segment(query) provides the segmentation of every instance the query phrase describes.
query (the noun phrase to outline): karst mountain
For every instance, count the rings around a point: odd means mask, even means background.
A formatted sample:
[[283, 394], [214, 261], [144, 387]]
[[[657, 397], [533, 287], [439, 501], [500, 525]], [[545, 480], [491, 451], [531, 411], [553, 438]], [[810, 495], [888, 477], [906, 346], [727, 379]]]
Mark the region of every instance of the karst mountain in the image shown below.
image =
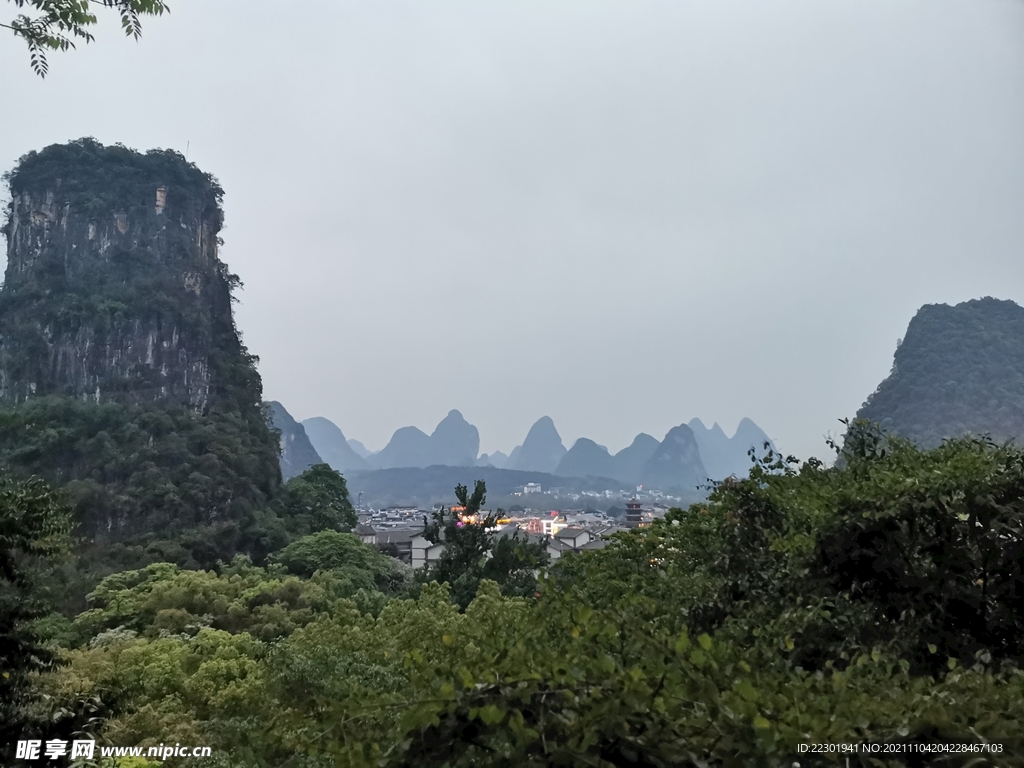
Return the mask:
[[999, 442], [1010, 440], [1024, 443], [1024, 309], [1014, 302], [987, 297], [954, 305], [936, 304], [922, 306], [911, 320], [903, 339], [897, 343], [890, 374], [882, 381], [856, 414], [857, 418], [880, 423], [886, 431], [909, 439], [923, 447], [935, 447], [945, 439], [964, 435], [987, 436]]

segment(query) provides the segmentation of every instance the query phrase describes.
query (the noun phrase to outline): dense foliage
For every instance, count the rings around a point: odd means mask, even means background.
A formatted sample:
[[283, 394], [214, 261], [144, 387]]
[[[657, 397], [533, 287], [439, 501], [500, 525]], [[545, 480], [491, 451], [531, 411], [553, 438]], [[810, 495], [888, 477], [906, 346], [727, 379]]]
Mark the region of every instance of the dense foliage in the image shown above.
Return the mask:
[[1024, 308], [1011, 301], [984, 298], [955, 305], [927, 305], [921, 308], [909, 325], [905, 338], [897, 346], [891, 373], [878, 387], [857, 414], [859, 418], [880, 423], [888, 431], [907, 438], [924, 447], [938, 447], [943, 439], [970, 434], [977, 436], [989, 435], [998, 441], [1024, 439], [1024, 333]]
[[317, 572], [328, 571], [345, 579], [360, 589], [377, 590], [389, 595], [401, 594], [407, 585], [410, 570], [397, 560], [382, 554], [374, 548], [365, 545], [362, 541], [352, 534], [326, 530], [294, 541], [274, 556], [274, 560], [287, 568], [290, 572], [303, 577], [313, 577]]
[[55, 144], [25, 154], [5, 177], [13, 197], [25, 193], [41, 196], [50, 191], [57, 195], [57, 202], [94, 213], [128, 209], [135, 206], [148, 207], [157, 186], [166, 189], [168, 207], [193, 212], [195, 216], [210, 215], [218, 218], [223, 191], [215, 178], [187, 161], [177, 151], [156, 149], [142, 153], [120, 144], [105, 145], [92, 138], [82, 138], [62, 144]]
[[358, 523], [356, 514], [350, 500], [346, 482], [343, 476], [326, 464], [318, 463], [287, 482], [282, 503], [290, 525], [303, 534], [325, 529], [340, 530], [351, 530]]
[[[983, 441], [960, 440], [928, 452], [855, 423], [840, 467], [768, 457], [744, 480], [721, 483], [707, 501], [616, 537], [605, 549], [562, 557], [525, 596], [509, 596], [475, 569], [488, 560], [485, 528], [446, 516], [433, 522], [452, 552], [411, 590], [407, 572], [382, 568], [385, 559], [350, 535], [328, 530], [292, 543], [262, 569], [240, 559], [218, 572], [186, 572], [164, 564], [110, 577], [90, 596], [90, 609], [70, 622], [48, 624], [66, 665], [39, 678], [53, 705], [72, 713], [93, 702], [101, 738], [117, 744], [149, 744], [157, 740], [214, 744], [223, 765], [490, 766], [552, 765], [747, 766], [836, 765], [836, 755], [801, 753], [798, 745], [815, 742], [860, 744], [849, 765], [1024, 765], [1019, 715], [1024, 702], [1022, 573], [1024, 454]], [[484, 488], [458, 490], [462, 516], [483, 504]], [[467, 602], [452, 588], [471, 573], [477, 593]], [[973, 744], [975, 751], [951, 756], [942, 744]], [[888, 744], [903, 752], [871, 752]]]
[[122, 30], [128, 36], [138, 39], [141, 34], [141, 15], [160, 15], [169, 9], [163, 0], [12, 0], [19, 10], [29, 7], [34, 13], [20, 13], [7, 24], [0, 23], [0, 27], [6, 27], [25, 42], [29, 50], [31, 67], [40, 77], [45, 77], [49, 69], [46, 53], [55, 50], [64, 51], [75, 47], [76, 41], [89, 43], [95, 40], [91, 30], [98, 21], [98, 17], [93, 11], [95, 6], [113, 9], [118, 13]]
[[53, 652], [43, 646], [31, 623], [46, 613], [48, 608], [41, 579], [41, 562], [65, 552], [69, 543], [70, 517], [58, 498], [39, 479], [20, 483], [0, 474], [0, 744], [9, 744], [26, 726], [23, 708], [30, 686], [30, 675], [48, 667], [53, 662]]
[[265, 428], [256, 430], [248, 420], [218, 411], [204, 416], [184, 408], [87, 402], [57, 397], [45, 397], [0, 410], [0, 463], [25, 474], [38, 474], [68, 489], [84, 536], [116, 538], [159, 530], [172, 535], [177, 531], [222, 520], [243, 521], [277, 491], [276, 456], [264, 446]]

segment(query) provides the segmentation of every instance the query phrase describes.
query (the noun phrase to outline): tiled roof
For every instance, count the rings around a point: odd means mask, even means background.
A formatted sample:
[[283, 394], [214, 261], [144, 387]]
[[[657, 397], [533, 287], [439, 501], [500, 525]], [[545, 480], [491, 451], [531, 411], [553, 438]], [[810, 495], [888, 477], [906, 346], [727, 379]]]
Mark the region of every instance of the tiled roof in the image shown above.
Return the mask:
[[422, 533], [422, 528], [404, 528], [400, 529], [390, 529], [378, 531], [376, 534], [378, 544], [396, 543], [406, 543], [411, 542], [414, 537]]

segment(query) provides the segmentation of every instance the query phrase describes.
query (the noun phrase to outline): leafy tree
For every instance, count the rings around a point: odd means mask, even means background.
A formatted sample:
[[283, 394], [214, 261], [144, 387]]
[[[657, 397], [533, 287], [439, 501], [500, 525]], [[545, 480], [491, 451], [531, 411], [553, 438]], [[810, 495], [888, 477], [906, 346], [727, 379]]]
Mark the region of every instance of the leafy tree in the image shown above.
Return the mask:
[[157, 16], [169, 11], [167, 4], [161, 0], [11, 0], [18, 9], [30, 8], [35, 14], [20, 13], [8, 24], [0, 23], [0, 27], [11, 30], [16, 37], [20, 37], [28, 46], [32, 69], [40, 76], [44, 78], [48, 71], [47, 51], [59, 50], [64, 51], [75, 47], [75, 41], [93, 42], [94, 37], [90, 30], [99, 20], [92, 10], [94, 5], [117, 11], [123, 30], [127, 36], [137, 39], [141, 36], [141, 16]]
[[976, 439], [961, 439], [929, 452], [918, 451], [904, 441], [895, 441], [890, 460], [851, 462], [848, 485], [835, 497], [836, 518], [820, 532], [813, 573], [825, 579], [832, 588], [868, 611], [873, 640], [899, 643], [903, 656], [933, 669], [948, 657], [971, 664], [977, 658], [1024, 662], [1024, 455], [1019, 450]]
[[[777, 649], [770, 663], [755, 663], [748, 649], [714, 635], [672, 630], [653, 621], [642, 598], [611, 606], [589, 606], [584, 595], [565, 583], [545, 583], [540, 601], [502, 598], [495, 584], [486, 581], [463, 614], [455, 611], [435, 585], [428, 585], [418, 603], [391, 603], [375, 624], [339, 616], [311, 624], [288, 639], [286, 678], [296, 687], [284, 700], [289, 715], [279, 724], [298, 753], [329, 755], [337, 764], [391, 766], [548, 766], [553, 765], [746, 766], [835, 765], [835, 756], [801, 755], [798, 746], [809, 741], [907, 744], [907, 756], [850, 755], [851, 766], [943, 765], [949, 756], [912, 747], [953, 741], [980, 744], [993, 739], [1002, 749], [993, 764], [1021, 766], [1016, 708], [1024, 695], [1023, 675], [958, 669], [940, 681], [915, 676], [893, 658], [877, 653], [855, 655], [847, 669], [814, 674], [787, 667], [785, 648]], [[939, 701], [958, 701], [957, 707], [937, 705]]]
[[460, 506], [456, 509], [441, 509], [433, 513], [432, 520], [424, 529], [424, 536], [433, 543], [444, 543], [444, 548], [438, 560], [429, 566], [421, 576], [423, 580], [449, 583], [452, 599], [464, 609], [476, 595], [482, 580], [487, 579], [497, 583], [504, 595], [515, 596], [532, 595], [536, 588], [536, 574], [549, 560], [545, 547], [539, 543], [531, 542], [517, 531], [510, 536], [496, 535], [494, 528], [503, 511], [484, 514], [482, 508], [486, 498], [486, 484], [477, 480], [472, 494], [461, 484], [456, 487], [455, 494]]
[[294, 541], [274, 556], [274, 560], [286, 566], [291, 573], [304, 577], [311, 577], [318, 571], [326, 571], [345, 576], [355, 583], [361, 579], [369, 578], [368, 588], [375, 588], [391, 594], [400, 592], [405, 585], [409, 567], [365, 544], [354, 534], [325, 530]]
[[47, 613], [40, 574], [46, 560], [66, 551], [69, 543], [70, 516], [66, 508], [50, 488], [38, 478], [20, 482], [0, 474], [0, 744], [9, 745], [24, 726], [24, 707], [31, 694], [30, 683], [31, 675], [49, 667], [54, 659], [32, 626], [32, 621]]
[[238, 557], [219, 574], [211, 571], [181, 570], [172, 564], [158, 563], [136, 571], [127, 571], [106, 577], [88, 597], [90, 608], [77, 616], [73, 623], [77, 644], [91, 644], [104, 633], [128, 632], [146, 637], [169, 635], [193, 636], [206, 627], [233, 633], [245, 632], [258, 639], [268, 641], [283, 637], [312, 620], [321, 612], [331, 610], [342, 598], [350, 598], [362, 588], [373, 589], [374, 575], [353, 568], [346, 574], [328, 572], [311, 579], [288, 574], [282, 566], [254, 567], [245, 557]]
[[320, 530], [350, 530], [356, 526], [358, 519], [350, 500], [346, 482], [343, 476], [326, 464], [322, 463], [314, 465], [286, 483], [283, 504], [289, 525], [301, 532], [314, 532]]

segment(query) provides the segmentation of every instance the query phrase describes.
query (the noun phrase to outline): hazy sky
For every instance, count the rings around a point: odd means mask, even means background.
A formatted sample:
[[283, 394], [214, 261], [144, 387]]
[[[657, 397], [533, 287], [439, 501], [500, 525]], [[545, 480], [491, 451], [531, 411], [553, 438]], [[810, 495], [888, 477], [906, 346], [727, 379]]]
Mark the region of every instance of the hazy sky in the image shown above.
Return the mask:
[[[482, 451], [511, 450], [540, 415], [551, 415], [567, 444], [585, 435], [617, 451], [642, 430], [657, 436], [695, 415], [731, 430], [749, 415], [788, 453], [826, 455], [822, 436], [855, 410], [888, 372], [895, 344], [919, 305], [991, 295], [1024, 303], [1024, 5], [1020, 0], [586, 1], [279, 2], [171, 0], [172, 14], [146, 22], [141, 42], [124, 41], [111, 17], [97, 43], [53, 57], [46, 80], [33, 76], [23, 44], [0, 34], [0, 169], [29, 150], [87, 135], [141, 149], [174, 147], [219, 178], [227, 193], [223, 257], [245, 283], [236, 319], [260, 365], [268, 399], [279, 399], [299, 419], [322, 414], [375, 450], [409, 423], [428, 431], [453, 407], [481, 429]], [[14, 5], [0, 2], [4, 22]]]

